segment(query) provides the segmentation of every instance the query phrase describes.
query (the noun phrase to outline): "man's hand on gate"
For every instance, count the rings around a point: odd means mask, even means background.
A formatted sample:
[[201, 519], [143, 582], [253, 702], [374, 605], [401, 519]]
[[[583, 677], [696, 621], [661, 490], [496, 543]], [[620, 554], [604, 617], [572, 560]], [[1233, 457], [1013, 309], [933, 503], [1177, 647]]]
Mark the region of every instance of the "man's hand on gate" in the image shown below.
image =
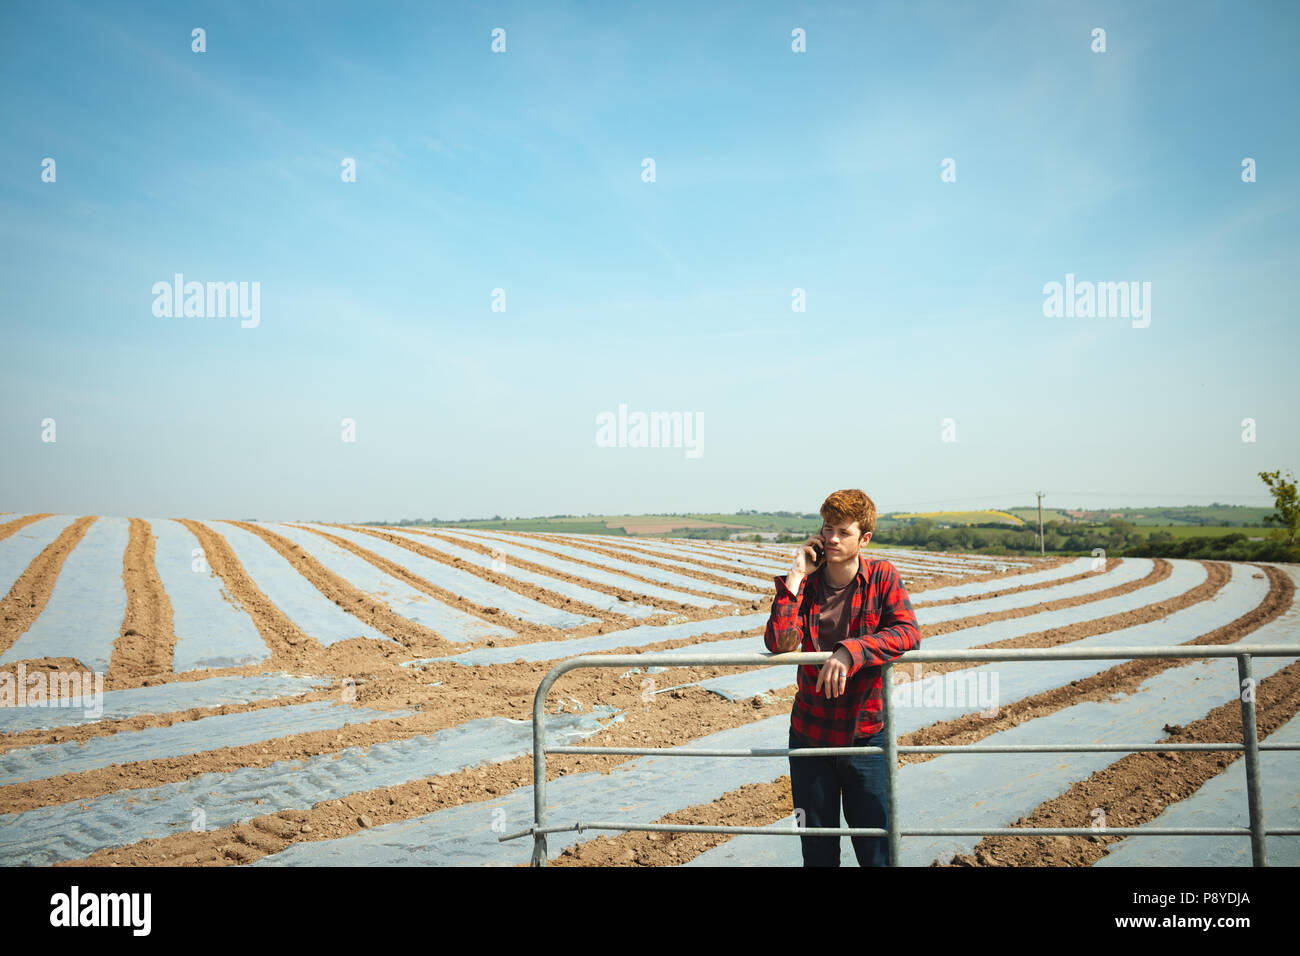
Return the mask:
[[815, 692], [822, 692], [824, 696], [830, 698], [837, 697], [844, 693], [847, 681], [848, 671], [852, 664], [852, 658], [848, 651], [841, 645], [830, 658], [824, 663], [818, 676]]

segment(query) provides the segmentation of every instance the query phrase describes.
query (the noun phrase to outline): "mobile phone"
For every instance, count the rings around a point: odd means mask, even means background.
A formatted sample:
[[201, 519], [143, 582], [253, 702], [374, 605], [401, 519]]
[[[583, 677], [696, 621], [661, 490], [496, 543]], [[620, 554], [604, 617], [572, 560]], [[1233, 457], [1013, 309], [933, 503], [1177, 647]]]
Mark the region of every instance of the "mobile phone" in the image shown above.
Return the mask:
[[824, 555], [824, 549], [820, 542], [814, 542], [811, 546], [816, 556], [815, 566], [820, 566], [823, 561]]

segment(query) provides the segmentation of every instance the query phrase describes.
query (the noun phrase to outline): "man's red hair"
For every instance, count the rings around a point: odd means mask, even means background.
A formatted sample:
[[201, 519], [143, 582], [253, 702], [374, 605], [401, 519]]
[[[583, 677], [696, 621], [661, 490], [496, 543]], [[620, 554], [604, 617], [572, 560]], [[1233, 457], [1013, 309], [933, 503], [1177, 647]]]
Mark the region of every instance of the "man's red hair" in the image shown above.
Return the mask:
[[842, 523], [846, 524], [856, 521], [862, 535], [874, 531], [876, 516], [876, 507], [872, 499], [859, 489], [847, 489], [834, 492], [822, 504], [820, 514], [825, 522], [835, 524]]

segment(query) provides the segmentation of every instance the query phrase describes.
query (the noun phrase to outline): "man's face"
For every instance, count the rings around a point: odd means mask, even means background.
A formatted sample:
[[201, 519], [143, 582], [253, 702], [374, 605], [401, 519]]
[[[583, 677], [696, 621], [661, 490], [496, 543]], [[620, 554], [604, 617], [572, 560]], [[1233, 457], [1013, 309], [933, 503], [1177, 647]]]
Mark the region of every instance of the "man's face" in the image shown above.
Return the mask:
[[831, 564], [840, 564], [859, 561], [860, 549], [867, 544], [872, 536], [871, 532], [862, 535], [857, 520], [846, 523], [840, 521], [824, 520], [821, 532], [826, 552], [826, 563]]

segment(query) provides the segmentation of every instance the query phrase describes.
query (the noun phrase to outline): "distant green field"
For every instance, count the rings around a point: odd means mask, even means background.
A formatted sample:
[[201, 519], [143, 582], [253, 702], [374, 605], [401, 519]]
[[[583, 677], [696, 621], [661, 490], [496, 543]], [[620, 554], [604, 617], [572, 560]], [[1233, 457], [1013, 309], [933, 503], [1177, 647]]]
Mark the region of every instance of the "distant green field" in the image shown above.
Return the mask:
[[764, 514], [752, 515], [736, 515], [693, 513], [685, 517], [723, 523], [748, 525], [756, 531], [787, 532], [811, 531], [820, 528], [821, 516], [803, 517], [788, 517]]
[[[1030, 524], [1037, 530], [1038, 514], [1037, 506], [1033, 507], [1002, 509]], [[1060, 510], [1044, 507], [1042, 514], [1042, 519], [1045, 523], [1051, 521], [1069, 521], [1074, 520]]]
[[996, 524], [1009, 527], [1020, 527], [1023, 519], [1008, 512], [991, 510], [980, 510], [976, 511], [947, 511], [912, 513], [906, 512], [896, 515], [899, 521], [911, 521], [928, 520], [935, 526], [946, 525], [953, 527], [980, 524]]
[[1161, 531], [1171, 534], [1175, 540], [1183, 540], [1189, 538], [1204, 536], [1216, 537], [1234, 533], [1246, 534], [1247, 538], [1260, 537], [1266, 539], [1273, 529], [1269, 527], [1260, 528], [1231, 526], [1204, 526], [1184, 525], [1160, 527], [1148, 527], [1143, 524], [1143, 531], [1148, 532]]
[[1169, 508], [1153, 510], [1147, 509], [1133, 509], [1131, 513], [1145, 515], [1143, 519], [1132, 519], [1139, 527], [1151, 524], [1170, 525], [1195, 525], [1198, 520], [1212, 522], [1216, 525], [1257, 525], [1262, 523], [1264, 517], [1275, 512], [1273, 507], [1238, 507], [1220, 506], [1213, 507]]
[[[1082, 520], [1105, 521], [1116, 515], [1140, 527], [1155, 526], [1192, 526], [1258, 525], [1266, 515], [1274, 513], [1275, 508], [1267, 507], [1227, 506], [1211, 506], [1090, 509], [1069, 509], [1044, 508], [1043, 521], [1057, 520], [1069, 522]], [[1005, 509], [1037, 526], [1036, 507]], [[1067, 514], [1066, 511], [1083, 511], [1084, 517]]]
[[[689, 531], [707, 532], [710, 537], [757, 532], [788, 534], [809, 534], [816, 531], [822, 522], [818, 515], [692, 513], [680, 515], [591, 515], [438, 522], [436, 526], [536, 532], [556, 531], [613, 535], [680, 536]], [[1088, 518], [1077, 518], [1065, 513], [1072, 509], [1044, 508], [1043, 520], [1068, 523], [1109, 520], [1109, 514], [1118, 514], [1146, 530], [1162, 530], [1181, 538], [1206, 535], [1215, 536], [1242, 530], [1249, 537], [1265, 536], [1271, 528], [1227, 525], [1223, 522], [1260, 522], [1264, 516], [1273, 513], [1272, 508], [1219, 506], [1130, 509], [1087, 512]], [[935, 527], [941, 524], [956, 526], [990, 520], [990, 511], [944, 512], [926, 519]], [[1024, 529], [1036, 532], [1038, 516], [1035, 506], [1001, 509], [1025, 521]], [[884, 534], [907, 523], [887, 514], [878, 516], [876, 530]], [[1214, 517], [1215, 524], [1196, 523]], [[713, 528], [689, 526], [713, 523]]]

